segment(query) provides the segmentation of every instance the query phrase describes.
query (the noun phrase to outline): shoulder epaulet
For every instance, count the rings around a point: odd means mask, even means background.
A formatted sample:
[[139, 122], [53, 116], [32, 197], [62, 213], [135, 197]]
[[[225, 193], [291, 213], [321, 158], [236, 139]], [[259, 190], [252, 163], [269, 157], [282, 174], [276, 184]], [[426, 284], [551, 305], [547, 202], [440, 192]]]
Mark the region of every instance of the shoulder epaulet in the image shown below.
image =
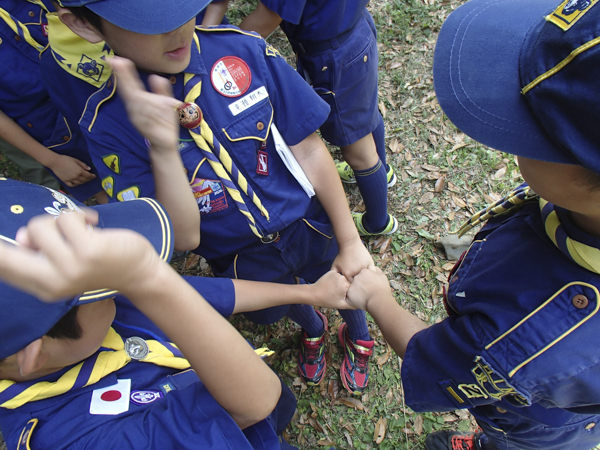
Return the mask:
[[228, 25], [221, 25], [217, 26], [213, 26], [209, 27], [203, 26], [197, 26], [196, 29], [201, 32], [212, 33], [232, 32], [256, 38], [263, 42], [266, 48], [265, 51], [267, 56], [276, 57], [281, 57], [280, 52], [274, 47], [263, 39], [257, 32], [251, 31], [242, 30], [237, 27]]

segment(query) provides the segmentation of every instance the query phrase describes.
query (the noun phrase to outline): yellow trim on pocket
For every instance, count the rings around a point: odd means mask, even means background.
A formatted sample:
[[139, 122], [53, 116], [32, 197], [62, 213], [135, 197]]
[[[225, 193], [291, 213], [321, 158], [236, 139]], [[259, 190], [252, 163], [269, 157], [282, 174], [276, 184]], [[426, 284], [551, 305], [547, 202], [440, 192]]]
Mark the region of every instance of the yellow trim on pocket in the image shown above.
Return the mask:
[[326, 234], [317, 229], [313, 226], [305, 219], [302, 220], [312, 229], [323, 236], [329, 239], [332, 239], [333, 237]]

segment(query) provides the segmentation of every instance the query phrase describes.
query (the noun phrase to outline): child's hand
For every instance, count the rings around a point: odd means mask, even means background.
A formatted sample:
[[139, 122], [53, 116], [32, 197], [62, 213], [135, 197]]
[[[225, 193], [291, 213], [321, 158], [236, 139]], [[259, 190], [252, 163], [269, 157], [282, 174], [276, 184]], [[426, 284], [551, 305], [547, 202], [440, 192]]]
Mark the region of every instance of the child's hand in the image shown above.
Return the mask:
[[146, 277], [153, 276], [161, 260], [145, 238], [131, 230], [119, 229], [92, 229], [88, 224], [97, 224], [97, 215], [91, 210], [85, 214], [73, 213], [63, 214], [56, 218], [49, 215], [39, 216], [31, 220], [27, 226], [20, 229], [15, 240], [21, 245], [17, 246], [1, 243], [0, 248], [0, 277], [6, 282], [34, 295], [43, 300], [54, 301], [74, 296], [86, 291], [106, 288], [124, 291], [129, 290], [131, 286], [143, 284]]
[[362, 269], [374, 269], [375, 267], [372, 257], [358, 236], [356, 239], [351, 242], [344, 245], [340, 245], [339, 253], [333, 263], [332, 268], [342, 274], [351, 282], [352, 282], [354, 276], [359, 273]]
[[173, 97], [172, 89], [168, 80], [157, 75], [150, 75], [149, 82], [152, 92], [148, 92], [140, 79], [133, 63], [125, 58], [115, 57], [110, 62], [111, 66], [117, 77], [117, 88], [126, 108], [130, 120], [139, 132], [148, 139], [151, 145], [151, 150], [160, 151], [176, 151], [179, 137], [179, 121], [176, 109], [182, 103]]
[[92, 169], [81, 161], [66, 155], [62, 155], [56, 154], [56, 157], [47, 167], [51, 169], [57, 177], [69, 187], [77, 186], [87, 182], [95, 178], [95, 174], [88, 172]]
[[346, 293], [350, 285], [346, 278], [338, 272], [331, 270], [322, 276], [317, 282], [313, 284], [315, 298], [314, 305], [333, 309], [356, 309], [346, 301]]
[[373, 270], [364, 269], [354, 277], [353, 281], [347, 293], [346, 299], [349, 304], [356, 309], [368, 310], [368, 302], [374, 299], [382, 299], [391, 296], [389, 281], [386, 276], [380, 269], [375, 267]]

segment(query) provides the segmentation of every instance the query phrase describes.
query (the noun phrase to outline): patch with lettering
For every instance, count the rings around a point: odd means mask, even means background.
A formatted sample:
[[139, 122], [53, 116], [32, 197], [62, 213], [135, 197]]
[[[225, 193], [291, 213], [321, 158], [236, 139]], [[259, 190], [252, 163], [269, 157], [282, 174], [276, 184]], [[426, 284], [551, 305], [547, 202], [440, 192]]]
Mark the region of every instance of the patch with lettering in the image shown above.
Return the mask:
[[546, 16], [546, 20], [555, 24], [564, 31], [568, 30], [596, 4], [600, 0], [564, 0], [550, 15]]
[[213, 87], [222, 95], [228, 97], [238, 97], [246, 93], [250, 86], [251, 82], [251, 72], [247, 63], [240, 58], [235, 56], [228, 56], [220, 59], [216, 62], [211, 71], [211, 82]]
[[191, 184], [191, 188], [198, 205], [201, 214], [208, 214], [213, 213], [227, 209], [228, 205], [226, 194], [225, 194], [222, 182], [214, 180], [195, 178]]
[[261, 101], [269, 96], [265, 86], [262, 86], [257, 89], [253, 91], [236, 101], [227, 106], [234, 116], [235, 116]]

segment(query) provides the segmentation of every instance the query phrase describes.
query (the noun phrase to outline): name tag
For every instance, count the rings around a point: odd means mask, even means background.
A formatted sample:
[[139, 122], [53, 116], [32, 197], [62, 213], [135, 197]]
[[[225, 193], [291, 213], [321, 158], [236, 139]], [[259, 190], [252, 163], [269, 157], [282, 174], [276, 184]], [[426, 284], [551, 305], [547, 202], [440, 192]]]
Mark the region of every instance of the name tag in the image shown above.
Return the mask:
[[261, 101], [269, 96], [264, 85], [238, 100], [228, 106], [233, 115], [235, 116]]

